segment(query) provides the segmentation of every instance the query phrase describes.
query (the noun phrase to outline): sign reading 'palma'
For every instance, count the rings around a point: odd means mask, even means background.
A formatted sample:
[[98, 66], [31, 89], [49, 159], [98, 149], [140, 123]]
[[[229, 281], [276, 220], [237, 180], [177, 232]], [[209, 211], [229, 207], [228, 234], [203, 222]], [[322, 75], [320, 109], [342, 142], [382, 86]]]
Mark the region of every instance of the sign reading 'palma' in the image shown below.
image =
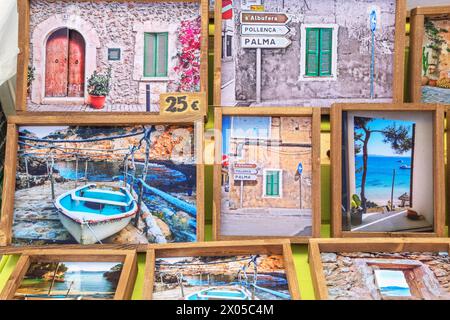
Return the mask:
[[286, 48], [292, 43], [289, 39], [282, 37], [273, 37], [269, 36], [261, 37], [262, 36], [256, 37], [251, 37], [241, 36], [241, 44], [242, 48], [253, 49], [259, 48], [268, 49], [279, 49]]

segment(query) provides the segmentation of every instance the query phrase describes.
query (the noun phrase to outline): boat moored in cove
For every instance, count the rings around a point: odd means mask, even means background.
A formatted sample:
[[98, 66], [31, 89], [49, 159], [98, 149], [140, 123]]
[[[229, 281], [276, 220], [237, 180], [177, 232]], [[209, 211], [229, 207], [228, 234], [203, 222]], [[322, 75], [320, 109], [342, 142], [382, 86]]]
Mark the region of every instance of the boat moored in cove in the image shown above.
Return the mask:
[[136, 201], [127, 189], [123, 187], [117, 187], [105, 186], [98, 184], [88, 184], [66, 192], [59, 196], [55, 201], [55, 207], [57, 208], [59, 218], [62, 224], [75, 239], [79, 244], [94, 244], [120, 231], [128, 225], [130, 221], [135, 215], [138, 209]]
[[240, 286], [223, 286], [221, 287], [213, 287], [202, 290], [191, 294], [186, 296], [185, 300], [252, 300], [252, 295], [249, 290], [244, 287]]

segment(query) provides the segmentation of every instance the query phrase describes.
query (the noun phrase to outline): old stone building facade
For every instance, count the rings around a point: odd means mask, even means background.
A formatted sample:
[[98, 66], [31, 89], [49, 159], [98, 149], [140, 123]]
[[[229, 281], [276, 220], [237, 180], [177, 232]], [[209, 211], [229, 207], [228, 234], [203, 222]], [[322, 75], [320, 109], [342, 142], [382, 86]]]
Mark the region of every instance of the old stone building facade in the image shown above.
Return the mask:
[[[107, 104], [113, 105], [116, 109], [108, 111], [146, 111], [147, 96], [149, 92], [150, 111], [159, 111], [159, 97], [161, 93], [177, 91], [176, 83], [181, 79], [175, 68], [179, 65], [180, 39], [180, 32], [183, 22], [195, 22], [200, 19], [200, 2], [168, 2], [156, 1], [147, 3], [132, 1], [125, 2], [97, 1], [68, 1], [32, 0], [30, 6], [30, 66], [35, 67], [35, 79], [32, 84], [29, 105], [29, 110], [46, 111], [72, 111], [71, 105], [82, 105], [88, 102], [87, 87], [87, 80], [95, 70], [104, 73], [110, 65], [112, 69], [111, 91], [107, 97]], [[64, 54], [67, 49], [69, 57]]]
[[404, 252], [398, 253], [376, 252], [372, 253], [364, 252], [355, 252], [351, 253], [321, 253], [322, 266], [328, 289], [329, 299], [336, 300], [376, 300], [385, 299], [391, 297], [384, 297], [377, 283], [374, 270], [396, 270], [404, 272], [411, 294], [410, 299], [419, 299], [434, 300], [439, 299], [446, 300], [450, 299], [450, 261], [448, 253], [428, 252]]
[[[393, 97], [393, 78], [396, 0], [325, 0], [321, 1], [301, 0], [261, 0], [266, 12], [286, 13], [290, 20], [286, 26], [291, 30], [284, 36], [292, 42], [286, 49], [262, 49], [261, 66], [261, 101], [257, 101], [256, 88], [257, 84], [256, 49], [243, 49], [241, 43], [241, 28], [240, 15], [242, 11], [242, 0], [234, 0], [233, 5], [233, 21], [234, 28], [233, 41], [233, 66], [229, 66], [226, 56], [222, 64], [222, 77], [228, 79], [230, 73], [235, 73], [234, 82], [222, 81], [222, 105], [283, 106], [287, 105], [298, 106], [314, 106], [327, 107], [336, 102], [391, 102]], [[330, 59], [326, 74], [315, 75], [307, 70], [309, 49], [308, 41], [309, 31], [325, 30], [329, 41], [326, 56]], [[376, 12], [376, 29], [374, 33], [374, 60], [372, 65], [372, 35], [370, 24], [370, 12]], [[223, 30], [229, 29], [230, 20], [223, 20]], [[374, 70], [373, 83], [371, 80], [371, 68], [373, 64]], [[373, 86], [373, 98], [371, 98], [371, 82]]]

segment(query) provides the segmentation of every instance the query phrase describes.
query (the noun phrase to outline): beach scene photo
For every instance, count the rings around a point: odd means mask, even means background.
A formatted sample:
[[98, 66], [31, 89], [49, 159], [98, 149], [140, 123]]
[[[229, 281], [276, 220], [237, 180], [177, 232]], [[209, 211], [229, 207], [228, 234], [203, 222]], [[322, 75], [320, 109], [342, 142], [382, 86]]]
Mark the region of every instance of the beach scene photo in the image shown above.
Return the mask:
[[326, 252], [320, 254], [323, 267], [322, 271], [325, 279], [329, 300], [450, 300], [450, 289], [448, 282], [450, 278], [450, 260], [448, 252]]
[[394, 297], [412, 297], [411, 291], [407, 282], [404, 272], [397, 270], [374, 270], [375, 279], [378, 286], [380, 290], [381, 296]]
[[[373, 232], [429, 231], [433, 228], [433, 217], [422, 212], [421, 196], [414, 197], [414, 176], [421, 173], [422, 164], [415, 152], [417, 138], [421, 131], [416, 129], [416, 122], [403, 119], [392, 119], [381, 117], [367, 117], [359, 116], [349, 117], [347, 122], [348, 130], [345, 135], [348, 140], [347, 165], [342, 172], [349, 178], [343, 180], [343, 231]], [[419, 167], [415, 166], [417, 161]]]
[[20, 126], [19, 131], [15, 197], [12, 233], [12, 245], [75, 244], [136, 244], [196, 241], [197, 227], [196, 188], [196, 165], [193, 126], [163, 125], [146, 125], [129, 127], [55, 126]]
[[291, 300], [288, 283], [284, 268], [283, 257], [278, 255], [247, 255], [245, 256], [206, 256], [163, 258], [157, 258], [155, 264], [155, 270], [153, 294], [153, 299], [160, 300]]
[[25, 300], [56, 300], [113, 299], [122, 270], [122, 263], [117, 262], [33, 262], [29, 267], [21, 283], [14, 296], [14, 299]]
[[438, 19], [425, 18], [425, 22], [424, 27], [425, 31], [422, 50], [422, 92], [422, 101], [428, 103], [435, 103], [450, 104], [450, 21], [448, 18]]
[[269, 236], [306, 237], [312, 235], [312, 116], [296, 117], [224, 116], [222, 122], [222, 154], [221, 187], [221, 204], [220, 231], [222, 235], [231, 236]]

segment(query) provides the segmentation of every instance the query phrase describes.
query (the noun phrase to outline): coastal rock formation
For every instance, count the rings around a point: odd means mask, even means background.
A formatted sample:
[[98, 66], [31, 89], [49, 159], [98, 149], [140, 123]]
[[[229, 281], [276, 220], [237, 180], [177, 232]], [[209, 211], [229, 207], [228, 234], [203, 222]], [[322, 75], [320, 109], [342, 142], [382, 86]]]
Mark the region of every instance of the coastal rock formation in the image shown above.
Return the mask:
[[118, 283], [122, 271], [123, 265], [124, 264], [117, 264], [108, 271], [103, 274], [104, 277], [109, 281], [113, 283]]

